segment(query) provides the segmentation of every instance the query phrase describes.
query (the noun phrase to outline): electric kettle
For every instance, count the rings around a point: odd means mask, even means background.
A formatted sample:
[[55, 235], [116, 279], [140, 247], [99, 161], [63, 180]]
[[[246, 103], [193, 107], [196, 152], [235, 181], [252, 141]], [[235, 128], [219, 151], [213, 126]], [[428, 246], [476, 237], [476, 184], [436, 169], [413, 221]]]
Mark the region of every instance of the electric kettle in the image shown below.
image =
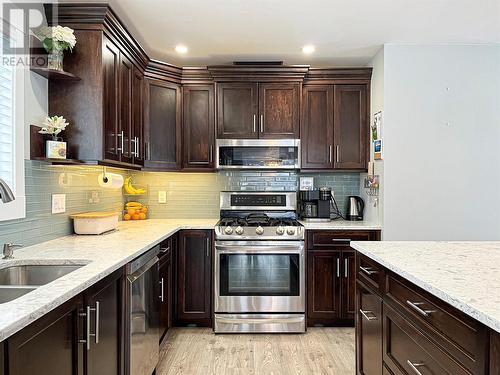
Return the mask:
[[363, 220], [364, 202], [359, 196], [349, 196], [348, 199], [347, 211], [346, 219], [349, 220], [354, 221], [358, 221]]

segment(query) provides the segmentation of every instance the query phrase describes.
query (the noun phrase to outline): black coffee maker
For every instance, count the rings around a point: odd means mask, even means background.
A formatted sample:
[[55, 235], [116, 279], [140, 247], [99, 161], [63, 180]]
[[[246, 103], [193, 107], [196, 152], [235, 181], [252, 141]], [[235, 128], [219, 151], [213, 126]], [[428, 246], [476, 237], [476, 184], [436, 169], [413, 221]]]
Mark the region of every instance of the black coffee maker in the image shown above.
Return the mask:
[[299, 191], [299, 214], [302, 220], [317, 221], [329, 221], [331, 217], [331, 196], [332, 198], [331, 188], [327, 187], [321, 187], [323, 188], [312, 190], [305, 190]]

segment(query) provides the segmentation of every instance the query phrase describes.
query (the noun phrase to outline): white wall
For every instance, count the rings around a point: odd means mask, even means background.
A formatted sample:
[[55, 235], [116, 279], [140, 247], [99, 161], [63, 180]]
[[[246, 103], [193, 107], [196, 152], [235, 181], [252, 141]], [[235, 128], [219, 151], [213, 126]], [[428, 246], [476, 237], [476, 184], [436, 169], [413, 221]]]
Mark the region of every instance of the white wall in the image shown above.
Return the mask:
[[[382, 47], [367, 66], [372, 67], [371, 94], [370, 125], [373, 124], [374, 118], [374, 114], [384, 110], [384, 48]], [[383, 183], [381, 186], [378, 197], [371, 196], [367, 194], [367, 189], [364, 189], [364, 181], [367, 174], [363, 172], [360, 176], [360, 195], [365, 202], [364, 220], [375, 223], [383, 223]], [[383, 160], [373, 161], [373, 145], [370, 141], [370, 161], [374, 162], [374, 174], [378, 175], [383, 179]], [[371, 130], [370, 132], [370, 140], [371, 138]]]
[[384, 47], [384, 115], [383, 132], [385, 153], [384, 168], [384, 240], [500, 240], [500, 45], [438, 45], [434, 46], [394, 45], [389, 44]]

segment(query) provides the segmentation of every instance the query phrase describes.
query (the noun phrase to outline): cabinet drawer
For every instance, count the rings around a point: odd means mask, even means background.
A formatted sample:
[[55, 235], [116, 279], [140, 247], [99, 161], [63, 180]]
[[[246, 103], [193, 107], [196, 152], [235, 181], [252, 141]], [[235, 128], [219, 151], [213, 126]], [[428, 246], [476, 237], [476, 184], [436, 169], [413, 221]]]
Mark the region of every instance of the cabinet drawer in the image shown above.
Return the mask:
[[418, 329], [389, 307], [384, 305], [384, 340], [383, 359], [385, 363], [393, 372], [398, 373], [402, 372], [411, 375], [439, 374], [456, 375], [470, 375], [471, 373], [456, 362], [449, 356], [430, 341]]
[[331, 248], [337, 246], [349, 246], [350, 241], [368, 241], [377, 239], [377, 231], [364, 231], [360, 230], [352, 231], [336, 231], [331, 230], [329, 231], [308, 231], [308, 248], [323, 249]]
[[470, 370], [476, 373], [482, 373], [485, 367], [487, 347], [487, 331], [482, 325], [466, 315], [432, 296], [428, 293], [398, 277], [391, 274], [386, 276], [386, 291], [389, 301], [394, 301], [399, 310], [422, 329], [429, 337]]
[[357, 252], [356, 255], [356, 268], [357, 278], [366, 284], [369, 285], [380, 292], [383, 285], [383, 275], [384, 271], [383, 267], [367, 257]]

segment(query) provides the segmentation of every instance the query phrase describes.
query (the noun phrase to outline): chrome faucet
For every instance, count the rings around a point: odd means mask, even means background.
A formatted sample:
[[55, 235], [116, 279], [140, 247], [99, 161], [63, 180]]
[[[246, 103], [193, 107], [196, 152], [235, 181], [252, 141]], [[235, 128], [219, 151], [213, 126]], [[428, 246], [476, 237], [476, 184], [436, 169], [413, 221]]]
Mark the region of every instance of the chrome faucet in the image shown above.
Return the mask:
[[3, 246], [3, 259], [13, 259], [13, 253], [15, 248], [20, 248], [24, 246], [16, 244], [9, 243], [5, 243]]
[[4, 180], [0, 179], [0, 197], [3, 203], [7, 203], [12, 201], [16, 199], [12, 191]]

